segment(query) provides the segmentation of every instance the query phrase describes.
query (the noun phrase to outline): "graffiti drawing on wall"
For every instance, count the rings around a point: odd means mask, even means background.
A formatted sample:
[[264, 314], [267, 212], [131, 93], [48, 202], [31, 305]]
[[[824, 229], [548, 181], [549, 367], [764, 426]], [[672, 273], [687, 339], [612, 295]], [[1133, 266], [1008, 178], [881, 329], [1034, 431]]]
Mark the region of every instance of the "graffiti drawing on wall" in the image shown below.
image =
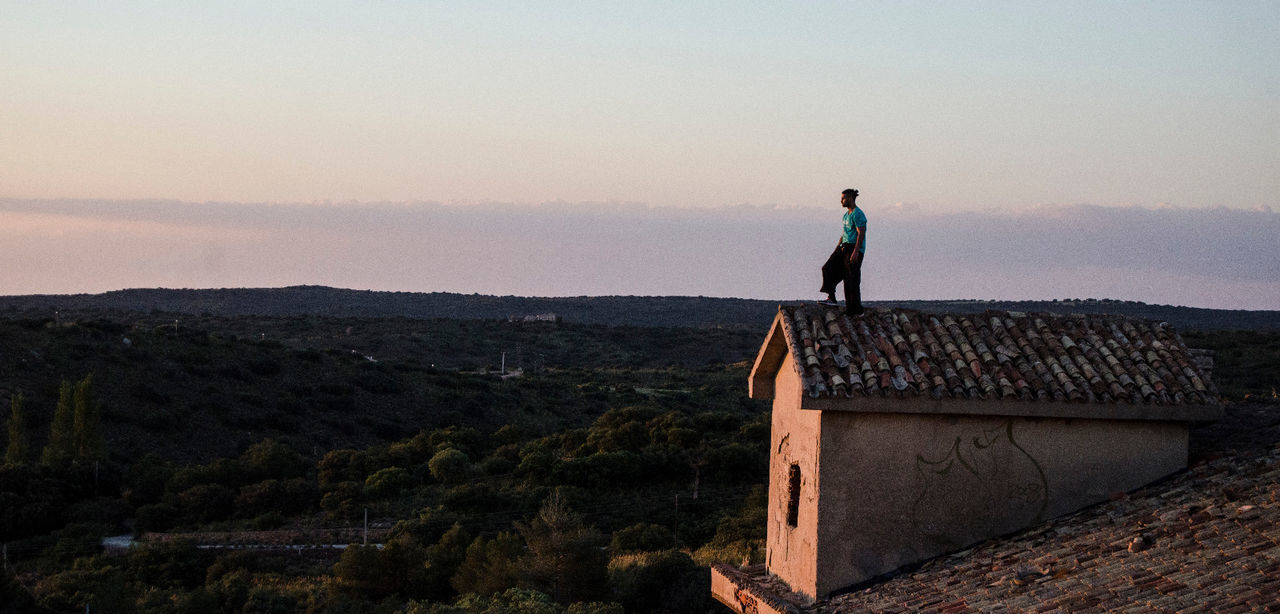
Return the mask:
[[1046, 477], [1038, 461], [1018, 444], [1014, 436], [1014, 421], [1010, 419], [990, 429], [980, 429], [966, 437], [958, 436], [926, 454], [916, 454], [917, 494], [912, 505], [912, 521], [916, 530], [929, 537], [945, 541], [951, 536], [964, 541], [965, 535], [976, 531], [986, 534], [995, 534], [1029, 525], [1042, 520], [1048, 502]]
[[758, 614], [759, 610], [756, 598], [751, 594], [739, 586], [734, 592], [734, 597], [738, 604], [740, 612], [744, 614]]

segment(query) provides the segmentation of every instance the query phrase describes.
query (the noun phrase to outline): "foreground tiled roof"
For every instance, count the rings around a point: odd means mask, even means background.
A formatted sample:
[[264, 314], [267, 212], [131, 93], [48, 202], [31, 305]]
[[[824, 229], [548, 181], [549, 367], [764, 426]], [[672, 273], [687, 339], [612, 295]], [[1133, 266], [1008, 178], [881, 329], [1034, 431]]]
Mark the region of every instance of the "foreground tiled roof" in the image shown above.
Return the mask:
[[1028, 314], [991, 311], [980, 314], [929, 314], [903, 309], [871, 309], [862, 318], [848, 318], [839, 307], [805, 304], [780, 307], [779, 317], [798, 370], [810, 397], [909, 396], [926, 395], [934, 398], [1047, 400], [1107, 403], [1123, 402], [1168, 405], [1216, 404], [1216, 392], [1179, 335], [1167, 324], [1103, 315]]
[[963, 552], [930, 560], [915, 570], [806, 607], [786, 600], [786, 587], [756, 568], [729, 572], [742, 580], [742, 593], [754, 596], [778, 612], [799, 611], [814, 613], [861, 612], [1066, 612], [1089, 611], [1212, 612], [1280, 611], [1280, 403], [1229, 406], [1222, 422], [1191, 431], [1192, 465], [1186, 472], [1112, 501], [1056, 519], [1006, 539], [990, 540]]

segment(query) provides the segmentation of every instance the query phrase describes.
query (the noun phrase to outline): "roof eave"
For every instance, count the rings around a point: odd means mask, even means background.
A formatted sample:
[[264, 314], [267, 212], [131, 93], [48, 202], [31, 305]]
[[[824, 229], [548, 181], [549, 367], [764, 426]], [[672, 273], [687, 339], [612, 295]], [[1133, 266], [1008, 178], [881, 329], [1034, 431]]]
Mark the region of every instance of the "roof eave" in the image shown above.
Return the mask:
[[768, 334], [758, 353], [749, 376], [748, 386], [749, 398], [759, 400], [772, 400], [775, 394], [775, 379], [788, 351], [788, 344], [785, 338], [781, 307], [772, 322]]
[[1220, 404], [1183, 405], [1135, 404], [1120, 403], [1110, 404], [1036, 401], [933, 398], [924, 395], [912, 398], [882, 397], [813, 397], [803, 394], [800, 409], [870, 413], [969, 415], [1015, 416], [1026, 417], [1121, 420], [1208, 422], [1223, 418], [1223, 410]]

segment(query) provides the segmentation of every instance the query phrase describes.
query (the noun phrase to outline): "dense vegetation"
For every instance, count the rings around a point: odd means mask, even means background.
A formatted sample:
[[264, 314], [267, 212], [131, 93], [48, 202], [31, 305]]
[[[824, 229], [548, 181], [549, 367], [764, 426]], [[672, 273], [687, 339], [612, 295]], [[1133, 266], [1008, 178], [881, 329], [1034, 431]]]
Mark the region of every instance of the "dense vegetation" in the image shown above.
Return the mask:
[[[711, 608], [705, 565], [712, 560], [761, 560], [769, 422], [765, 406], [745, 398], [745, 379], [765, 327], [655, 328], [559, 323], [329, 316], [15, 311], [0, 320], [0, 398], [7, 402], [5, 459], [0, 471], [0, 541], [5, 545], [0, 612], [225, 612], [594, 612], [701, 611]], [[1280, 379], [1280, 333], [1276, 332], [1183, 332], [1189, 345], [1216, 350], [1215, 380], [1226, 399], [1274, 395]], [[104, 536], [133, 536], [133, 547], [104, 548]]]
[[1209, 332], [1188, 332], [1183, 334], [1184, 340], [1191, 347], [1209, 349], [1215, 351], [1213, 380], [1224, 400], [1247, 400], [1253, 398], [1280, 398], [1277, 388], [1280, 388], [1280, 331], [1257, 331], [1229, 330]]
[[[769, 424], [763, 406], [744, 397], [747, 362], [758, 342], [743, 332], [658, 330], [564, 324], [304, 318], [191, 318], [178, 322], [150, 314], [129, 320], [101, 318], [79, 322], [41, 318], [0, 320], [0, 392], [11, 400], [9, 458], [0, 473], [0, 535], [9, 562], [2, 599], [22, 611], [65, 611], [89, 606], [99, 611], [500, 611], [518, 606], [533, 611], [693, 611], [708, 608], [707, 561], [760, 558]], [[362, 543], [365, 511], [371, 520], [370, 547], [245, 552], [197, 545]], [[102, 537], [136, 534], [137, 546], [108, 554]], [[507, 347], [509, 376], [486, 371]], [[103, 442], [50, 456], [65, 440]]]

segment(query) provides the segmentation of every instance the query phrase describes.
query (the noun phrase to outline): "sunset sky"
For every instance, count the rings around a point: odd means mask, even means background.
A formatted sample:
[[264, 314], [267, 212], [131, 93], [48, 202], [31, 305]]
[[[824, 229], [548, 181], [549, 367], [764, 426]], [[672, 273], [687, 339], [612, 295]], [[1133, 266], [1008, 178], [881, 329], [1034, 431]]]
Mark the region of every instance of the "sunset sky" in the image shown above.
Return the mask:
[[840, 189], [858, 186], [869, 221], [865, 297], [872, 300], [923, 298], [1114, 298], [1210, 307], [1280, 309], [1280, 5], [1263, 2], [214, 2], [0, 2], [0, 294], [93, 292], [130, 287], [209, 287], [317, 284], [388, 290], [554, 295], [683, 294], [779, 299], [817, 298], [817, 269], [838, 237]]

